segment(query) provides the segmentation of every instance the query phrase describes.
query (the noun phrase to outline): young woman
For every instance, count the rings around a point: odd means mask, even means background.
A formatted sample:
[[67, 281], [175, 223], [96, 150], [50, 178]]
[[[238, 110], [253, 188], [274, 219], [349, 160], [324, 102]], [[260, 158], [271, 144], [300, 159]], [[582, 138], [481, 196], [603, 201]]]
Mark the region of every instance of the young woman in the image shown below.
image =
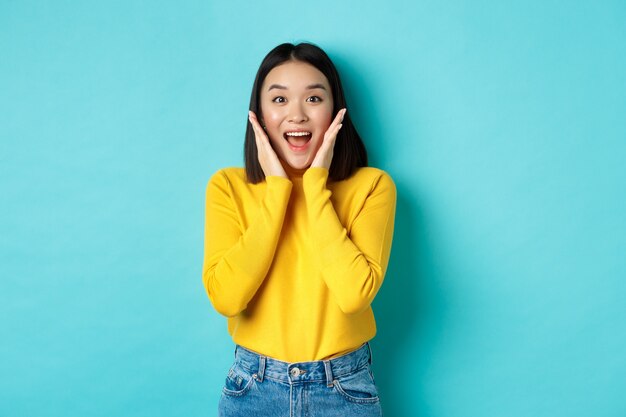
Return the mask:
[[267, 54], [258, 70], [252, 91], [245, 142], [245, 168], [225, 168], [214, 174], [207, 185], [203, 282], [214, 308], [228, 318], [228, 330], [236, 345], [234, 363], [228, 372], [219, 405], [219, 416], [378, 416], [382, 414], [371, 366], [370, 341], [377, 332], [371, 304], [382, 283], [388, 262], [393, 234], [396, 194], [394, 183], [384, 171], [367, 167], [366, 150], [347, 112], [346, 100], [336, 68], [323, 50], [309, 43], [279, 45]]

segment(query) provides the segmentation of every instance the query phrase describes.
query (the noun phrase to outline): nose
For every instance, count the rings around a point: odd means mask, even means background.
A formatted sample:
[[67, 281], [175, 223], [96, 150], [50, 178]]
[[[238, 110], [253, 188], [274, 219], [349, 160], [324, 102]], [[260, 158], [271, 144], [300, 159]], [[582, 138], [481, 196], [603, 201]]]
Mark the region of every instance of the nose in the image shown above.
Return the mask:
[[308, 120], [305, 109], [298, 103], [294, 103], [289, 107], [288, 120], [291, 123], [302, 123]]

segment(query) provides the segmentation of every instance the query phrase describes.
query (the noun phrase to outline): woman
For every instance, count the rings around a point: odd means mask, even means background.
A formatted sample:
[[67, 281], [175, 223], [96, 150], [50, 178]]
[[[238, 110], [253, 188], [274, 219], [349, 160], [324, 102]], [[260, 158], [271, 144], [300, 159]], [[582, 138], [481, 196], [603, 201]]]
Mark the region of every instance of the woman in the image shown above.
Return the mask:
[[216, 310], [228, 318], [228, 330], [236, 344], [234, 364], [229, 371], [219, 404], [219, 416], [380, 416], [382, 412], [371, 368], [371, 353], [368, 341], [375, 336], [376, 328], [371, 304], [382, 283], [388, 262], [393, 232], [396, 195], [394, 183], [384, 171], [367, 167], [366, 150], [347, 112], [345, 96], [335, 66], [321, 48], [308, 43], [279, 45], [267, 54], [258, 70], [252, 91], [245, 142], [245, 168], [226, 168], [215, 173], [207, 185], [203, 280], [208, 296]]

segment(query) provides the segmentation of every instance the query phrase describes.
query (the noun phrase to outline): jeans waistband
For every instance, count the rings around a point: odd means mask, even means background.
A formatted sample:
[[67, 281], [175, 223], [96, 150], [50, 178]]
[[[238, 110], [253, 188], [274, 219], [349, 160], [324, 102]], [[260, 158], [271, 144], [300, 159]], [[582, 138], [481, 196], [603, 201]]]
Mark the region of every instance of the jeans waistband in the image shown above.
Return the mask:
[[239, 345], [235, 349], [235, 361], [252, 374], [257, 381], [262, 381], [266, 377], [292, 384], [325, 381], [328, 386], [332, 386], [334, 378], [355, 372], [371, 363], [371, 348], [367, 341], [356, 350], [341, 356], [327, 360], [289, 363], [258, 354]]

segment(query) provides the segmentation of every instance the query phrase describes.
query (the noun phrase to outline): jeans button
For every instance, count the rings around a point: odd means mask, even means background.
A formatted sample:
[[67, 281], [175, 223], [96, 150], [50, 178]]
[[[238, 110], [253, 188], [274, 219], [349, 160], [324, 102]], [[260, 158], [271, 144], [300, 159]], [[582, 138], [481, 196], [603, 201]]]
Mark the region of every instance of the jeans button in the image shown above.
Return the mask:
[[290, 375], [293, 377], [295, 377], [299, 376], [300, 372], [299, 368], [295, 367], [290, 370]]

